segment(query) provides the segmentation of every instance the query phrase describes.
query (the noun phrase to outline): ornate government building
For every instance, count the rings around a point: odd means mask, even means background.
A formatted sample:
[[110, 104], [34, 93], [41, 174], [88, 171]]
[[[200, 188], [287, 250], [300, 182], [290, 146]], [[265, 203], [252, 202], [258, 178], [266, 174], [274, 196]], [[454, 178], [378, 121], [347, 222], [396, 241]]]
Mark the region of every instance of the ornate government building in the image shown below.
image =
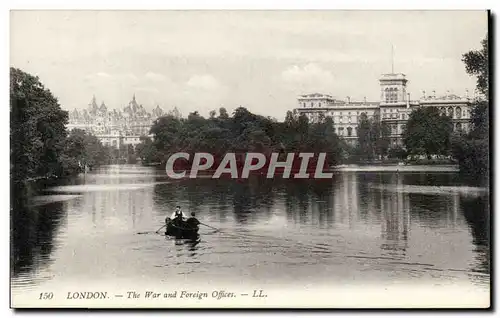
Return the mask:
[[344, 100], [338, 100], [329, 95], [316, 93], [303, 95], [298, 98], [298, 113], [307, 115], [310, 121], [318, 120], [320, 113], [333, 119], [335, 132], [350, 143], [355, 145], [357, 138], [357, 127], [360, 116], [364, 112], [370, 120], [376, 115], [389, 125], [391, 145], [402, 145], [402, 133], [411, 111], [419, 107], [437, 107], [442, 113], [446, 114], [452, 118], [454, 130], [468, 130], [470, 117], [472, 98], [468, 97], [468, 90], [463, 97], [448, 93], [438, 97], [434, 91], [428, 96], [424, 90], [418, 99], [412, 100], [407, 92], [407, 80], [405, 74], [399, 73], [382, 74], [379, 80], [380, 86], [380, 101], [374, 101], [351, 101], [349, 97]]
[[138, 104], [134, 95], [132, 99], [126, 107], [122, 110], [109, 110], [103, 101], [99, 107], [94, 96], [87, 108], [82, 111], [76, 109], [69, 113], [69, 119], [68, 130], [81, 129], [86, 131], [96, 136], [105, 145], [117, 147], [130, 144], [135, 145], [140, 143], [140, 136], [149, 136], [149, 131], [153, 123], [156, 119], [164, 114], [163, 110], [158, 106], [150, 113], [146, 111], [144, 107]]

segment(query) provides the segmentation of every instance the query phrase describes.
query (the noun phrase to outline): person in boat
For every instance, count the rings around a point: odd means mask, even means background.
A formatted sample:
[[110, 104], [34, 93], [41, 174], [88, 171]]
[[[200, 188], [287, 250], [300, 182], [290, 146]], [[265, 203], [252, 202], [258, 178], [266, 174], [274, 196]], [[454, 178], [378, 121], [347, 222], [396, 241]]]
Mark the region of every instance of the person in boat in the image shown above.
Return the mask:
[[180, 220], [185, 219], [187, 219], [187, 215], [183, 212], [180, 206], [177, 206], [175, 210], [172, 214], [170, 218], [172, 220], [178, 219], [179, 218]]
[[195, 218], [195, 213], [193, 212], [192, 211], [190, 219], [189, 217], [186, 222], [189, 227], [193, 229], [194, 229], [200, 224], [201, 224], [198, 219]]

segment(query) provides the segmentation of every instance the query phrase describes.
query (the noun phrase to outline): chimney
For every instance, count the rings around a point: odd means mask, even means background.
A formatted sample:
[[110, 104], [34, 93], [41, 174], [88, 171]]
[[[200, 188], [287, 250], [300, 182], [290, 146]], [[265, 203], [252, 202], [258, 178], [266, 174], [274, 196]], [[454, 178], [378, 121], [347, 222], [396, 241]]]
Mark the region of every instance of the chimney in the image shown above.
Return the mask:
[[410, 93], [407, 93], [407, 109], [410, 108]]
[[350, 98], [348, 95], [346, 98], [346, 103], [349, 104], [350, 104]]
[[367, 102], [366, 95], [364, 98], [364, 104], [368, 103]]
[[434, 89], [433, 92], [433, 98], [436, 98], [436, 93]]
[[422, 96], [424, 100], [426, 97], [426, 92], [424, 89], [422, 92], [423, 95]]
[[465, 97], [468, 98], [469, 96], [469, 92], [467, 88], [465, 91]]

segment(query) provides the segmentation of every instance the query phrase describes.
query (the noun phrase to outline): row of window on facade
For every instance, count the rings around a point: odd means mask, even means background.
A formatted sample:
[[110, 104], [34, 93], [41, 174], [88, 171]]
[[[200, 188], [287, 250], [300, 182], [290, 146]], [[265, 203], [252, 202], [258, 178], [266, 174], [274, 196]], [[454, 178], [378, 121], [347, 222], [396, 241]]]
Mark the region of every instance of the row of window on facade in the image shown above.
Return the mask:
[[388, 103], [396, 103], [398, 100], [398, 89], [396, 88], [386, 88], [385, 91], [385, 102]]
[[[347, 127], [345, 130], [344, 127], [340, 127], [337, 129], [333, 128], [334, 133], [337, 133], [337, 135], [342, 136], [353, 137], [353, 127]], [[393, 125], [388, 125], [390, 132], [391, 135], [397, 135], [402, 133], [406, 127], [406, 125], [401, 125], [401, 129], [399, 133], [398, 130], [398, 125], [396, 124], [391, 124]], [[461, 131], [467, 127], [464, 126], [460, 123], [456, 123], [453, 127], [455, 131]]]
[[459, 107], [455, 107], [455, 109], [451, 106], [447, 108], [443, 107], [440, 107], [439, 109], [441, 114], [446, 115], [453, 118], [459, 119], [463, 117], [467, 117], [467, 113], [468, 111], [470, 115], [470, 111], [466, 110], [463, 110]]
[[[450, 117], [454, 118], [459, 119], [463, 117], [467, 117], [467, 114], [468, 110], [463, 110], [459, 107], [454, 107], [456, 108], [449, 106], [451, 107], [445, 108], [447, 107], [439, 107], [439, 110], [441, 114], [447, 115]], [[385, 109], [384, 110], [384, 114], [383, 118], [398, 118], [400, 117], [396, 114], [387, 114], [389, 110]], [[390, 113], [397, 112], [397, 110], [391, 109], [389, 111]], [[405, 114], [402, 114], [402, 119], [405, 119]]]
[[[314, 107], [314, 102], [310, 102], [310, 106], [311, 108]], [[306, 101], [305, 103], [304, 101], [302, 106], [305, 108], [307, 107]], [[318, 102], [318, 107], [321, 107], [322, 103], [320, 102]]]
[[[471, 112], [467, 110], [463, 110], [459, 107], [454, 108], [452, 107], [444, 108], [446, 107], [441, 107], [440, 110], [441, 114], [447, 115], [455, 119], [467, 118], [468, 112]], [[407, 120], [407, 114], [403, 113], [398, 113], [397, 110], [391, 109], [390, 110], [384, 109], [384, 113], [382, 117], [384, 119], [398, 119]], [[341, 111], [338, 116], [334, 112], [333, 114], [334, 119], [337, 117], [342, 124], [344, 117], [350, 123], [352, 119], [351, 112], [348, 112], [348, 116], [343, 116]], [[360, 115], [359, 110], [356, 117], [359, 123]], [[369, 120], [374, 116], [368, 116]], [[366, 114], [364, 111], [360, 114]]]

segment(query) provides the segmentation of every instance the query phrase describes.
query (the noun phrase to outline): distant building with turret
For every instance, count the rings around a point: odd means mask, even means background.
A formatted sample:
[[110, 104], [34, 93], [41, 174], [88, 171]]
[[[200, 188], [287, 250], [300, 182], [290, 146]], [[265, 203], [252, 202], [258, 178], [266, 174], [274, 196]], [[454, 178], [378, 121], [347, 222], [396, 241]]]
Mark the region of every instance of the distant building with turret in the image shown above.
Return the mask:
[[436, 107], [441, 113], [450, 116], [455, 131], [466, 131], [470, 130], [471, 106], [473, 101], [480, 97], [475, 94], [471, 97], [466, 89], [464, 97], [452, 94], [448, 91], [443, 95], [437, 96], [435, 91], [428, 95], [424, 90], [420, 97], [412, 100], [407, 92], [407, 80], [405, 74], [399, 73], [381, 74], [379, 81], [381, 91], [379, 100], [375, 101], [353, 101], [349, 96], [344, 99], [337, 99], [330, 95], [319, 93], [306, 94], [298, 97], [296, 111], [307, 116], [310, 121], [317, 121], [321, 117], [331, 117], [334, 125], [334, 131], [342, 138], [352, 145], [357, 144], [357, 129], [361, 115], [366, 115], [368, 119], [376, 118], [388, 125], [390, 133], [389, 137], [391, 146], [402, 145], [402, 134], [412, 110], [421, 107]]
[[132, 99], [122, 110], [109, 110], [103, 100], [99, 107], [94, 95], [86, 109], [80, 111], [75, 109], [69, 113], [69, 122], [67, 126], [68, 130], [81, 129], [96, 136], [105, 145], [117, 147], [130, 144], [135, 145], [140, 143], [140, 137], [149, 135], [149, 131], [154, 121], [158, 118], [164, 115], [163, 109], [158, 105], [150, 113], [142, 105], [137, 103], [135, 93]]

